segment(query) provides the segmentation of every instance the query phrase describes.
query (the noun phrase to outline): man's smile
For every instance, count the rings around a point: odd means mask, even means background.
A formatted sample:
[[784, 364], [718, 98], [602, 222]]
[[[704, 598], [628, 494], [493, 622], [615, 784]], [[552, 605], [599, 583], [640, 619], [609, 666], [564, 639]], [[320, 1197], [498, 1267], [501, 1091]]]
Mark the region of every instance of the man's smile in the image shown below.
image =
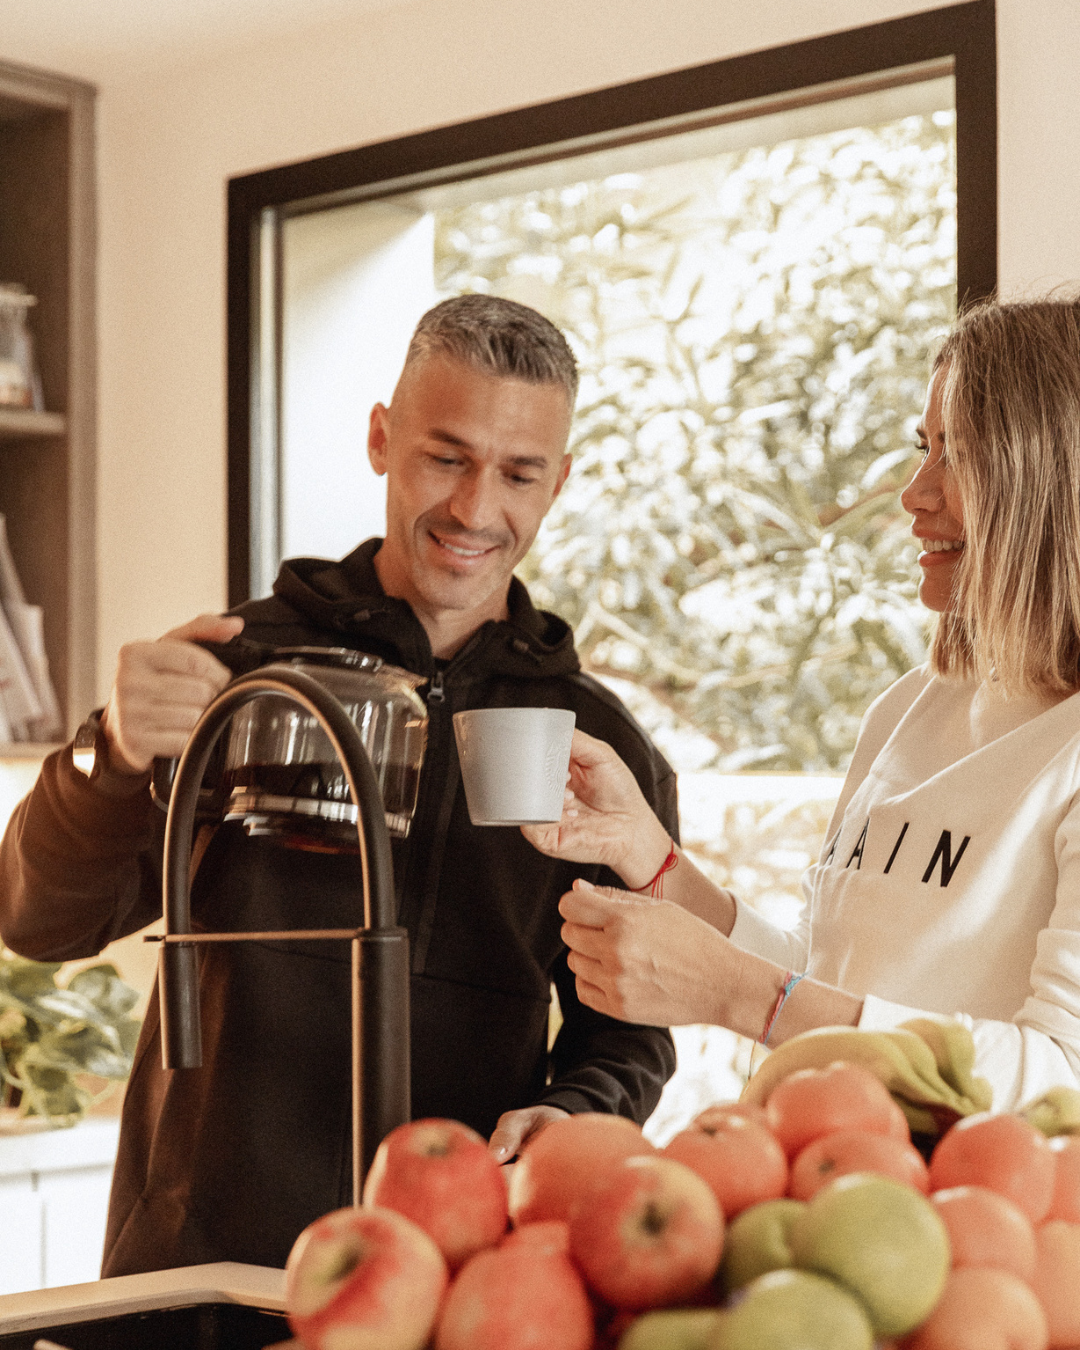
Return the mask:
[[502, 543], [467, 544], [429, 530], [428, 537], [441, 549], [458, 558], [465, 560], [470, 560], [482, 558], [496, 551], [502, 547]]

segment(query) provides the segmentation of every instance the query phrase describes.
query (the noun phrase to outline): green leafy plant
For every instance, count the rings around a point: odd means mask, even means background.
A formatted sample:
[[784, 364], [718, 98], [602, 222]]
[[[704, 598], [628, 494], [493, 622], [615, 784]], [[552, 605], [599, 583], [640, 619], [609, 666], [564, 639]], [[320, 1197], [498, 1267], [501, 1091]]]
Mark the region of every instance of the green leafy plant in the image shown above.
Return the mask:
[[[89, 1106], [129, 1076], [141, 1021], [130, 1014], [139, 994], [120, 979], [113, 965], [104, 963], [78, 971], [62, 986], [56, 983], [61, 964], [30, 961], [5, 951], [0, 953], [0, 1106], [17, 1107], [23, 1115], [45, 1117], [55, 1125], [75, 1125]], [[94, 1091], [93, 1079], [106, 1080], [104, 1089]]]

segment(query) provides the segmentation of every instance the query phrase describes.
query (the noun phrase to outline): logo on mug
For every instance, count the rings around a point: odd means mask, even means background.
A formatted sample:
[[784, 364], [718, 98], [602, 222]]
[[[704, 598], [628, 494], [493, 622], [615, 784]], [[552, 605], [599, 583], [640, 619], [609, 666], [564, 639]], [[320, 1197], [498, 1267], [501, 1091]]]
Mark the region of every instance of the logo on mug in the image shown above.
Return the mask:
[[556, 744], [549, 743], [545, 750], [543, 769], [544, 782], [548, 790], [553, 794], [561, 790], [564, 785], [561, 775], [565, 773], [564, 764], [566, 756], [564, 750]]

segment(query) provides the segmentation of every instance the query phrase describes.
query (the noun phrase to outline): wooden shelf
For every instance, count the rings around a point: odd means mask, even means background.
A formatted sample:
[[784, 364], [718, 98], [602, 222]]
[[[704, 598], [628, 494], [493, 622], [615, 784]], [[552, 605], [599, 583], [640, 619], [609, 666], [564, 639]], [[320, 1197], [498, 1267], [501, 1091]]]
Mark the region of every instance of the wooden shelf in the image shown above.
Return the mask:
[[[22, 284], [37, 302], [28, 315], [46, 411], [0, 408], [0, 508], [26, 599], [43, 610], [45, 648], [68, 735], [94, 705], [96, 678], [96, 594], [95, 492], [96, 488], [94, 89], [85, 83], [0, 61], [0, 280]], [[18, 745], [10, 754], [23, 757], [34, 752]]]
[[67, 429], [67, 419], [61, 414], [41, 411], [0, 408], [0, 439], [7, 439], [64, 435]]

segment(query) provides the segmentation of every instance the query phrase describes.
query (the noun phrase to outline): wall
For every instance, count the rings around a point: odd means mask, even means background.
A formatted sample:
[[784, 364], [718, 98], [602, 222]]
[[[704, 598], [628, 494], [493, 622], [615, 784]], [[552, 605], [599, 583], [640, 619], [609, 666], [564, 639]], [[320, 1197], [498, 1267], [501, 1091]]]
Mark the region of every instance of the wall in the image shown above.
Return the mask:
[[[78, 57], [58, 34], [13, 44], [0, 34], [0, 55], [95, 79], [100, 86], [101, 418], [99, 493], [99, 687], [108, 690], [117, 645], [134, 636], [151, 636], [199, 611], [220, 608], [225, 598], [224, 311], [225, 180], [230, 175], [934, 7], [933, 0], [796, 0], [756, 7], [723, 0], [598, 0], [588, 6], [565, 0], [400, 0], [381, 9], [179, 63], [145, 66]], [[1073, 77], [1080, 48], [1080, 7], [1072, 0], [998, 0], [1000, 37], [1002, 282], [1009, 292], [1080, 276], [1080, 88]]]
[[[294, 217], [283, 225], [281, 492], [283, 501], [280, 547], [282, 556], [343, 556], [362, 538], [384, 533], [386, 478], [376, 477], [367, 462], [366, 447], [371, 409], [378, 402], [389, 403], [416, 322], [437, 298], [434, 275], [434, 219], [417, 207], [378, 201]], [[275, 555], [268, 565], [276, 572]]]
[[1072, 0], [998, 0], [999, 124], [999, 272], [1002, 294], [1042, 291], [1066, 281], [1080, 279], [1080, 85], [1074, 76], [1080, 52], [1080, 7]]

